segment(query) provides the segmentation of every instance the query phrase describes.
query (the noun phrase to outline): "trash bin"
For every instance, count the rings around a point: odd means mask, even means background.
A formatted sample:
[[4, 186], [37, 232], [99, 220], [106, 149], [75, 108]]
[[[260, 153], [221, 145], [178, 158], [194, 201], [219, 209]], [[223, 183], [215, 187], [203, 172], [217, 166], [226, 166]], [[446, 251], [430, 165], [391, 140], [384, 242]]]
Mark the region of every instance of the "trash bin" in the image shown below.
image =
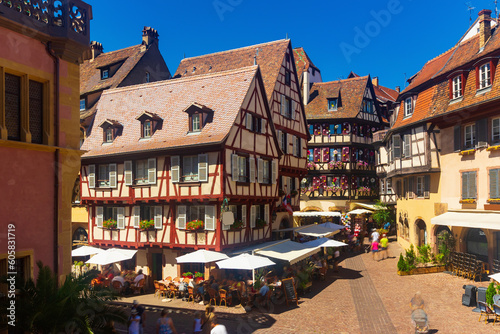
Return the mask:
[[464, 285], [463, 288], [465, 289], [465, 293], [462, 296], [462, 304], [466, 306], [471, 307], [476, 306], [476, 297], [477, 287], [473, 285]]

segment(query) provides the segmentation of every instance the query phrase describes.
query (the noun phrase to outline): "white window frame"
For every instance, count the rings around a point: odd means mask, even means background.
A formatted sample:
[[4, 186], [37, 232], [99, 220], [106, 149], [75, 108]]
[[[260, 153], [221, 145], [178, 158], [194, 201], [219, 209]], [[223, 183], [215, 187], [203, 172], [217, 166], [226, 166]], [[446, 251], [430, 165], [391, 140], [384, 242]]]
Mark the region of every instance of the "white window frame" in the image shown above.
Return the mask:
[[476, 142], [476, 131], [475, 124], [464, 125], [464, 144], [465, 148], [473, 148]]
[[404, 115], [405, 117], [409, 117], [412, 116], [413, 112], [413, 101], [412, 97], [409, 97], [405, 99], [404, 106]]
[[264, 159], [262, 163], [263, 179], [263, 183], [266, 184], [271, 184], [271, 180], [270, 165], [270, 161]]
[[135, 162], [135, 184], [140, 185], [144, 184], [148, 184], [148, 160], [138, 160], [136, 161]]
[[462, 77], [460, 74], [452, 79], [452, 98], [455, 99], [462, 97]]
[[491, 199], [496, 198], [500, 198], [500, 168], [493, 168], [495, 169], [491, 169], [488, 171], [489, 181], [489, 198]]
[[243, 156], [238, 156], [237, 160], [238, 170], [238, 181], [241, 182], [248, 182], [248, 174], [247, 161], [247, 157]]
[[491, 86], [491, 71], [490, 64], [489, 62], [484, 64], [479, 67], [479, 89], [483, 89]]
[[200, 122], [201, 115], [198, 113], [196, 113], [192, 115], [192, 130], [193, 132], [197, 132], [201, 131]]
[[[327, 98], [328, 106], [328, 111], [337, 111], [338, 109], [338, 98], [329, 98], [328, 100]], [[331, 102], [334, 101], [335, 103], [334, 107], [332, 107], [330, 102]]]
[[143, 138], [150, 138], [152, 135], [152, 121], [148, 119], [143, 122]]
[[494, 118], [496, 119], [492, 119], [492, 141], [495, 143], [500, 141], [500, 118]]
[[104, 130], [106, 135], [106, 143], [110, 143], [113, 142], [114, 138], [113, 134], [114, 132], [114, 131], [113, 127], [109, 126]]
[[411, 134], [405, 134], [403, 138], [403, 157], [407, 158], [411, 156]]
[[182, 175], [182, 180], [185, 182], [195, 182], [199, 180], [198, 159], [198, 155], [190, 155], [188, 156], [183, 156]]
[[[98, 166], [98, 186], [101, 187], [110, 187], [110, 169], [109, 164], [101, 164], [99, 165]], [[107, 178], [103, 178], [106, 174], [107, 176]]]

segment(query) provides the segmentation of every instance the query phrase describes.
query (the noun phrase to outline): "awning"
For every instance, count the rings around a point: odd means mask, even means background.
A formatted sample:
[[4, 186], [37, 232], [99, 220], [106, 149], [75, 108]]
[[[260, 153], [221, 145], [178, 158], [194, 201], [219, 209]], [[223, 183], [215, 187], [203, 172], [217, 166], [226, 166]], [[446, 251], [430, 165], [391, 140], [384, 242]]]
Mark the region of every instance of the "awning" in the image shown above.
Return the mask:
[[72, 257], [89, 256], [87, 255], [98, 254], [103, 252], [106, 250], [90, 246], [82, 246], [73, 250], [72, 251]]
[[186, 254], [176, 258], [177, 263], [208, 263], [226, 259], [230, 258], [226, 254], [213, 251], [205, 250], [206, 249], [201, 249], [196, 251]]
[[342, 213], [338, 212], [329, 212], [313, 211], [309, 211], [307, 212], [294, 212], [293, 215], [295, 217], [312, 217], [317, 216], [336, 217], [340, 217]]
[[136, 254], [137, 250], [133, 250], [121, 249], [112, 248], [105, 251], [96, 255], [86, 262], [86, 263], [102, 265], [129, 260]]
[[266, 257], [252, 255], [246, 254], [240, 254], [240, 255], [230, 258], [216, 262], [217, 266], [221, 269], [235, 269], [248, 270], [252, 270], [272, 265], [275, 265], [275, 263]]
[[247, 253], [251, 254], [254, 251], [261, 249], [266, 248], [273, 245], [285, 242], [286, 241], [290, 241], [290, 239], [284, 239], [286, 240], [271, 241], [257, 244], [247, 247], [240, 249], [229, 251], [231, 255], [232, 256], [240, 254]]
[[357, 209], [353, 210], [347, 213], [350, 214], [356, 214], [354, 215], [363, 214], [369, 214], [373, 213], [372, 211], [365, 209]]
[[315, 237], [324, 237], [333, 235], [339, 232], [340, 230], [341, 229], [345, 227], [338, 225], [340, 228], [336, 229], [327, 227], [320, 225], [308, 225], [303, 228], [299, 230], [296, 230], [296, 232], [305, 235]]
[[311, 248], [299, 243], [292, 241], [288, 240], [285, 242], [279, 243], [275, 245], [256, 251], [255, 254], [287, 261], [291, 264], [293, 264], [310, 256], [318, 252], [319, 252], [320, 248]]
[[321, 238], [313, 240], [303, 243], [303, 245], [310, 247], [339, 247], [346, 246], [348, 245], [344, 243], [339, 241], [326, 238]]
[[469, 212], [449, 211], [445, 213], [431, 219], [431, 224], [438, 225], [475, 228], [485, 229], [500, 230], [500, 213], [478, 212]]
[[354, 203], [354, 205], [360, 206], [364, 208], [368, 209], [372, 211], [375, 211], [380, 208], [375, 204], [361, 203]]

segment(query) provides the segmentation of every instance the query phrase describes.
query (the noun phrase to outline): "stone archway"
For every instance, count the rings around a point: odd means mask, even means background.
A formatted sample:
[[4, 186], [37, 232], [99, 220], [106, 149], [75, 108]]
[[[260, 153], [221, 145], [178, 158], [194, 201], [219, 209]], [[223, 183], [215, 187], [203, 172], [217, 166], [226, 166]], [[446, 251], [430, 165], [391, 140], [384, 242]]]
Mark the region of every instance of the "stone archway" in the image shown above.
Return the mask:
[[84, 228], [80, 227], [79, 227], [74, 231], [73, 235], [73, 239], [71, 239], [75, 242], [87, 242], [88, 240], [88, 235]]
[[[279, 230], [290, 228], [292, 227], [292, 225], [287, 217], [285, 217], [281, 219], [279, 226]], [[290, 231], [288, 232], [279, 232], [278, 239], [278, 240], [282, 240], [287, 238], [291, 238], [292, 236], [292, 232]]]
[[434, 250], [436, 254], [439, 253], [439, 248], [442, 242], [440, 239], [440, 237], [445, 233], [449, 233], [452, 237], [453, 235], [451, 231], [448, 226], [442, 225], [435, 225], [434, 231], [434, 235], [435, 245]]
[[426, 245], [428, 243], [427, 236], [427, 231], [425, 222], [421, 219], [417, 219], [415, 222], [415, 228], [417, 239], [417, 245], [420, 246]]

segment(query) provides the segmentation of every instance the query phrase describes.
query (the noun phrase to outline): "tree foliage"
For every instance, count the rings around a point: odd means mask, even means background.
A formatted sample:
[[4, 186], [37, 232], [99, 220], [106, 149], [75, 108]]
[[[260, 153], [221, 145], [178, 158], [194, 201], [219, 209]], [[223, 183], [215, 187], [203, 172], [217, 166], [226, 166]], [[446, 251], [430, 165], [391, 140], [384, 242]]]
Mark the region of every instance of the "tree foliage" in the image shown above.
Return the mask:
[[381, 228], [386, 222], [393, 223], [392, 214], [387, 205], [378, 200], [376, 201], [375, 207], [376, 209], [372, 216], [378, 227]]

